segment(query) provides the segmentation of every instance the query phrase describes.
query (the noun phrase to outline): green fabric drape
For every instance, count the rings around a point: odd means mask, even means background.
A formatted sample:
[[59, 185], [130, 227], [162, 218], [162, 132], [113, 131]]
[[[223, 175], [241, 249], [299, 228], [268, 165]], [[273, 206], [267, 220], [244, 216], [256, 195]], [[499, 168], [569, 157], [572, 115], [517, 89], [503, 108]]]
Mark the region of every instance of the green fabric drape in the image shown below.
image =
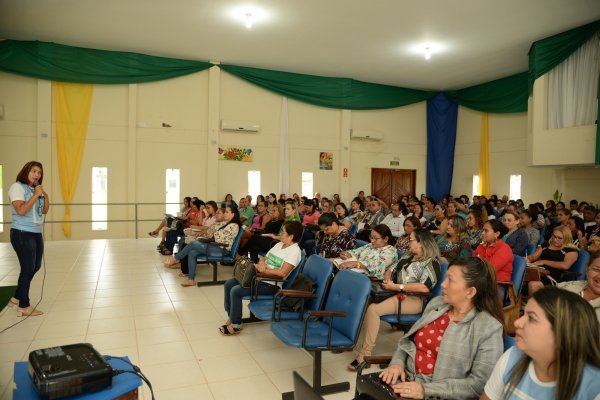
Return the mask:
[[465, 107], [483, 112], [500, 113], [505, 113], [526, 112], [528, 104], [528, 94], [527, 89], [528, 75], [527, 71], [517, 74], [492, 81], [458, 90], [445, 92], [447, 96], [455, 102]]
[[533, 43], [529, 51], [529, 94], [532, 93], [535, 80], [549, 71], [566, 59], [592, 37], [595, 33], [600, 32], [600, 20], [595, 22], [560, 33], [540, 40]]
[[246, 67], [231, 65], [221, 64], [220, 68], [235, 76], [269, 90], [294, 99], [311, 104], [324, 107], [355, 110], [381, 109], [398, 107], [423, 101], [434, 96], [435, 92], [418, 90], [363, 82], [346, 78], [333, 78]]
[[197, 72], [210, 68], [212, 64], [205, 62], [151, 56], [142, 54], [81, 48], [45, 42], [5, 40], [0, 42], [0, 70], [47, 80], [77, 83], [116, 84], [149, 82], [172, 78]]
[[595, 161], [595, 165], [600, 165], [600, 124], [598, 120], [600, 119], [600, 77], [599, 77], [597, 93], [597, 97], [598, 99], [597, 103], [598, 111], [597, 109], [596, 124], [596, 142]]

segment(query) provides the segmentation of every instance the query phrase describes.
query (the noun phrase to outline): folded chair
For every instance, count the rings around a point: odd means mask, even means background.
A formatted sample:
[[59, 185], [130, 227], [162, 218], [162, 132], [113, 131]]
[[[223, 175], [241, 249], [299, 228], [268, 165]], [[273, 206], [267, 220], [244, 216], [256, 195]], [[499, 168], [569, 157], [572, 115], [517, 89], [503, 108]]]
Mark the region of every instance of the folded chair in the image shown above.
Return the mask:
[[[333, 263], [326, 259], [316, 255], [312, 255], [307, 260], [302, 273], [316, 285], [316, 290], [313, 292], [294, 290], [283, 288], [274, 296], [268, 299], [251, 301], [248, 306], [251, 313], [257, 320], [264, 321], [302, 320], [306, 312], [313, 310], [318, 310], [322, 309], [327, 291], [331, 281], [333, 268]], [[301, 305], [299, 309], [295, 310], [286, 307], [282, 303], [285, 298], [294, 298], [301, 299]]]
[[[402, 304], [399, 298], [399, 303], [398, 312], [394, 314], [382, 315], [379, 319], [390, 324], [393, 326], [409, 326], [413, 324], [421, 317], [422, 313], [412, 314], [401, 314], [401, 308]], [[418, 296], [423, 298], [423, 310], [430, 298], [440, 296], [442, 292], [441, 284], [445, 279], [448, 266], [447, 262], [440, 265], [440, 273], [436, 284], [430, 293], [412, 292], [403, 292], [404, 295]]]
[[[225, 253], [221, 256], [216, 256], [204, 255], [197, 258], [197, 263], [207, 263], [213, 266], [213, 279], [210, 281], [205, 281], [197, 282], [198, 287], [206, 286], [210, 286], [224, 284], [225, 280], [218, 280], [217, 276], [218, 268], [218, 263], [234, 263], [236, 254], [244, 231], [240, 228], [238, 234], [236, 237], [229, 252]], [[219, 246], [213, 242], [208, 245], [212, 246]]]
[[[322, 395], [349, 390], [350, 386], [349, 382], [345, 382], [328, 385], [321, 385], [322, 351], [340, 350], [345, 351], [353, 349], [357, 342], [366, 310], [371, 287], [371, 283], [367, 276], [348, 270], [342, 270], [337, 273], [331, 285], [325, 306], [322, 311], [313, 310], [309, 311], [303, 321], [296, 320], [276, 322], [271, 323], [271, 330], [276, 337], [288, 346], [305, 349], [313, 353], [313, 388]], [[282, 393], [282, 400], [294, 399], [293, 392]]]

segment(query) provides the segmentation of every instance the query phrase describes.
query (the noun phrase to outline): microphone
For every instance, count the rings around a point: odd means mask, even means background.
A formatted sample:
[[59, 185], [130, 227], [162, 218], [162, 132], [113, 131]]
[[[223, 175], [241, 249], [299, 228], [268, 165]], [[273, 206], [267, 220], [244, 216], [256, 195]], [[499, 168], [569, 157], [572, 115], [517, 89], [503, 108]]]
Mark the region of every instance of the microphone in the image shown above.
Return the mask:
[[33, 186], [35, 189], [35, 187], [39, 186], [39, 182], [40, 181], [36, 180], [33, 182]]

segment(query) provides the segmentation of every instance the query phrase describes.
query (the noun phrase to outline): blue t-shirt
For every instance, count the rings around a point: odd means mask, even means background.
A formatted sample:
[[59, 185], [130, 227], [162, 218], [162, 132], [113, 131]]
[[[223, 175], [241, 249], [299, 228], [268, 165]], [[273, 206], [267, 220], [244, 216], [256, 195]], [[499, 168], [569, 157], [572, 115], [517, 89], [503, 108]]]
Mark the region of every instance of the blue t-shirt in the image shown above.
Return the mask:
[[[509, 393], [508, 400], [553, 399], [556, 397], [556, 382], [543, 382], [538, 379], [535, 373], [533, 362], [530, 362], [529, 367], [516, 387], [512, 386], [508, 388]], [[523, 352], [515, 347], [512, 347], [504, 353], [497, 363], [484, 389], [486, 395], [492, 400], [496, 400], [503, 399], [503, 393], [505, 388], [508, 383], [511, 370], [518, 360], [523, 356]], [[572, 399], [577, 400], [600, 400], [600, 369], [585, 364], [583, 371], [579, 388]]]
[[8, 193], [12, 218], [12, 228], [19, 230], [36, 233], [41, 233], [44, 219], [43, 213], [44, 207], [44, 197], [42, 196], [37, 199], [33, 207], [26, 213], [22, 216], [18, 214], [12, 203], [19, 200], [26, 202], [33, 196], [35, 190], [27, 185], [20, 182], [15, 182], [10, 186]]

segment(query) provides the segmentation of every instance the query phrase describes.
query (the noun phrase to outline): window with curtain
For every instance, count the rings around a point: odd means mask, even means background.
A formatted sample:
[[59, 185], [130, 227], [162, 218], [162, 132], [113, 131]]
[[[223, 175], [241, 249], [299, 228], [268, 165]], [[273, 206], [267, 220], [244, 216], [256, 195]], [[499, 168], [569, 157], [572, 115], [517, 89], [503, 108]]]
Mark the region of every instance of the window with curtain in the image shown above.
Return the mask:
[[600, 71], [599, 55], [600, 39], [596, 34], [568, 58], [548, 73], [549, 82], [548, 93], [548, 129], [556, 129], [587, 125], [592, 125], [596, 122], [597, 106], [598, 78]]

